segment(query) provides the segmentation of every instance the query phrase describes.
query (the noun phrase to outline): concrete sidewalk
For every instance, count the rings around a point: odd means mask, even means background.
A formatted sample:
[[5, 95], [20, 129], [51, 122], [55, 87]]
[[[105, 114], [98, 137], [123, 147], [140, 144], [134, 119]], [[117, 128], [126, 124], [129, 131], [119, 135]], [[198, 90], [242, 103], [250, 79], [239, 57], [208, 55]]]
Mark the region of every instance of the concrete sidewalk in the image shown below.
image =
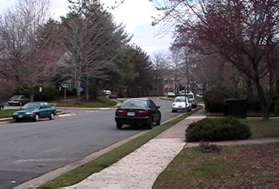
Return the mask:
[[159, 175], [180, 152], [183, 148], [185, 144], [184, 140], [185, 136], [185, 131], [188, 125], [194, 121], [197, 121], [204, 118], [202, 112], [198, 112], [187, 118], [163, 133], [154, 139], [150, 141], [132, 153], [120, 160], [118, 162], [103, 170], [90, 176], [86, 179], [80, 183], [70, 187], [67, 187], [67, 189], [137, 189], [151, 189], [154, 182]]

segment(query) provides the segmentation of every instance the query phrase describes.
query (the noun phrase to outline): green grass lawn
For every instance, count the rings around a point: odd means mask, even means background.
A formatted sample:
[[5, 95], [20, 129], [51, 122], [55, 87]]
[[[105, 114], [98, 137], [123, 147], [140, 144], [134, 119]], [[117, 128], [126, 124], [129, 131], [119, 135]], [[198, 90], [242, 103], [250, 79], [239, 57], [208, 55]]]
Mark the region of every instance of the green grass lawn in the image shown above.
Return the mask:
[[268, 144], [263, 145], [256, 145], [236, 147], [225, 147], [219, 152], [203, 153], [199, 147], [184, 149], [157, 179], [152, 189], [179, 188], [187, 189], [212, 188], [267, 188], [276, 188], [279, 184], [279, 144]]
[[245, 124], [246, 124], [250, 127], [252, 134], [252, 138], [264, 138], [275, 137], [279, 137], [279, 118], [271, 118], [270, 120], [266, 121], [259, 119], [247, 118], [249, 119], [241, 119], [240, 121]]
[[3, 110], [1, 111], [0, 112], [0, 118], [7, 118], [12, 116], [12, 114], [17, 110]]
[[58, 106], [56, 107], [71, 107], [88, 108], [99, 108], [112, 107], [116, 105], [117, 103], [116, 101], [112, 100], [109, 99], [104, 97], [100, 97], [95, 101], [91, 101], [87, 102], [83, 101], [77, 102], [78, 101], [70, 102], [72, 101], [67, 102], [63, 101], [53, 102], [54, 103]]
[[94, 173], [98, 172], [107, 167], [111, 165], [127, 155], [135, 150], [164, 131], [177, 123], [181, 121], [194, 112], [190, 112], [192, 113], [187, 113], [180, 117], [166, 123], [158, 127], [153, 128], [152, 130], [138, 137], [103, 155], [97, 159], [90, 162], [69, 172], [42, 186], [41, 189], [52, 189], [57, 188], [74, 185], [74, 184], [78, 183], [83, 180], [87, 177]]

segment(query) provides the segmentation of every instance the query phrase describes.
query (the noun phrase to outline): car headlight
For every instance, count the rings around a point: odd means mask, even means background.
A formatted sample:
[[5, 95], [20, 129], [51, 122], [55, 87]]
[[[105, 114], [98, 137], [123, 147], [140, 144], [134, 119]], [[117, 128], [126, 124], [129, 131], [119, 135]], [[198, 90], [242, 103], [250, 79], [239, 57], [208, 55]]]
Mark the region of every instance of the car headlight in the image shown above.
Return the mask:
[[13, 116], [16, 116], [17, 114], [17, 112], [13, 113]]

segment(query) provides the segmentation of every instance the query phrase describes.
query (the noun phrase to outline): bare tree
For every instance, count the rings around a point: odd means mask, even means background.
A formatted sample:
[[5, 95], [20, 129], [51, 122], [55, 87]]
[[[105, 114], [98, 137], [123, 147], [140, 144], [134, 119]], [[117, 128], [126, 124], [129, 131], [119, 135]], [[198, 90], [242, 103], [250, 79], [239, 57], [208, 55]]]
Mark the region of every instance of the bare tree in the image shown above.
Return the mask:
[[51, 71], [53, 67], [51, 59], [53, 50], [47, 48], [47, 40], [42, 40], [43, 36], [41, 34], [39, 29], [45, 24], [48, 17], [48, 12], [49, 0], [21, 0], [11, 9], [1, 16], [0, 21], [0, 38], [2, 46], [0, 54], [0, 63], [1, 65], [0, 74], [5, 77], [15, 80], [17, 86], [21, 86], [25, 85], [31, 88], [42, 84], [49, 79]]
[[177, 21], [179, 21], [176, 42], [181, 46], [186, 46], [202, 52], [209, 52], [219, 54], [225, 60], [232, 65], [253, 83], [256, 89], [262, 108], [264, 118], [268, 119], [271, 102], [271, 93], [275, 85], [274, 78], [272, 71], [278, 63], [278, 57], [279, 9], [279, 1], [275, 0], [219, 0], [202, 1], [178, 0], [172, 1], [164, 1], [168, 4], [160, 7], [166, 11], [166, 15], [170, 15]]
[[157, 96], [162, 95], [164, 91], [163, 88], [164, 76], [168, 70], [169, 68], [170, 70], [170, 64], [169, 59], [166, 54], [158, 53], [154, 55], [152, 60], [154, 67], [154, 74], [153, 76], [154, 80], [155, 92]]

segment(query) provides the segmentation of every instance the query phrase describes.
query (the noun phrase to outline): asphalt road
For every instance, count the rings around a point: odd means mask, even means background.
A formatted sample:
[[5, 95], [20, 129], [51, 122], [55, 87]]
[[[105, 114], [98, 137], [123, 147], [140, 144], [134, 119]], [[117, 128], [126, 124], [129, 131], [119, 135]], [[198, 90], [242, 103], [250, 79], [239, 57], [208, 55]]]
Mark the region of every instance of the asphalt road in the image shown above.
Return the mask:
[[[0, 124], [0, 189], [8, 189], [27, 181], [42, 175], [48, 172], [80, 159], [94, 152], [104, 148], [112, 144], [127, 138], [140, 132], [142, 130], [129, 129], [120, 131], [116, 129], [114, 121], [114, 110], [108, 111], [75, 111], [76, 115], [71, 117], [58, 118], [52, 121], [27, 122], [23, 123]], [[171, 113], [171, 103], [167, 101], [158, 100], [154, 101], [161, 106], [162, 118], [162, 122], [178, 115]]]

